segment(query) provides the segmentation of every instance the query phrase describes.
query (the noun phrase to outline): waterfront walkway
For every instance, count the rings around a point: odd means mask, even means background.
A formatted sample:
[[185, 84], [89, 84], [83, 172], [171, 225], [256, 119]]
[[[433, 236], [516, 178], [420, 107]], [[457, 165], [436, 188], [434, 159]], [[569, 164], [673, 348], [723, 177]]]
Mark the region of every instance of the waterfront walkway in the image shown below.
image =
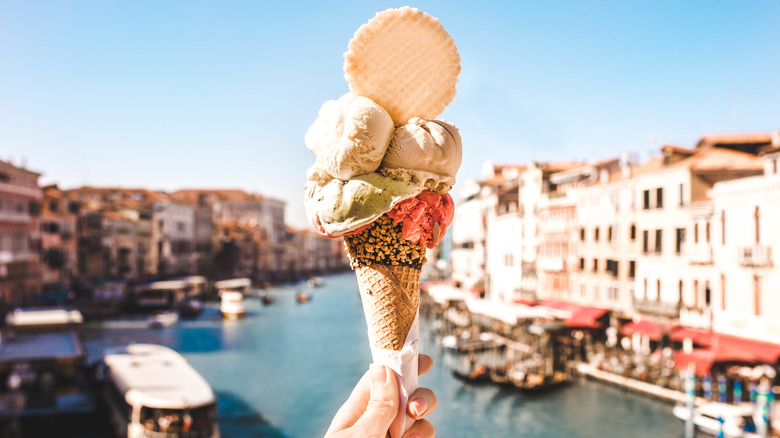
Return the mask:
[[[674, 390], [638, 380], [599, 370], [595, 367], [586, 363], [580, 362], [574, 368], [582, 375], [619, 386], [637, 392], [672, 402], [681, 403], [686, 403], [686, 396], [684, 392]], [[700, 397], [696, 397], [695, 402], [696, 406], [706, 403], [706, 399]]]

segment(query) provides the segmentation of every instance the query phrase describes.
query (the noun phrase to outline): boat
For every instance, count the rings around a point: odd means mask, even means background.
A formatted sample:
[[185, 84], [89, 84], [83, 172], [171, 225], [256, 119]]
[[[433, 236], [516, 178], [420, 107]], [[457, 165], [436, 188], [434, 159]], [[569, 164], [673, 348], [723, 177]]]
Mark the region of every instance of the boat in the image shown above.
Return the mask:
[[221, 300], [219, 310], [225, 318], [232, 319], [243, 317], [245, 313], [244, 295], [241, 291], [224, 290], [220, 292]]
[[299, 303], [305, 303], [311, 300], [312, 296], [310, 295], [305, 294], [301, 293], [298, 293], [296, 296], [296, 301]]
[[222, 291], [232, 291], [241, 292], [245, 296], [249, 295], [251, 287], [251, 279], [247, 278], [232, 278], [234, 279], [229, 279], [218, 281], [214, 283], [214, 288], [221, 294]]
[[210, 385], [181, 355], [164, 346], [151, 344], [131, 344], [124, 347], [108, 350], [100, 362], [103, 379], [103, 399], [109, 410], [110, 420], [116, 436], [130, 438], [154, 437], [177, 438], [195, 437], [218, 438], [217, 401]]
[[320, 287], [324, 285], [324, 279], [321, 277], [312, 277], [307, 280], [307, 285], [310, 287]]
[[571, 383], [571, 378], [565, 373], [559, 371], [549, 375], [534, 373], [511, 372], [507, 374], [508, 382], [511, 383], [512, 387], [522, 392], [542, 392], [562, 387]]
[[177, 308], [180, 316], [186, 318], [194, 318], [198, 316], [203, 312], [204, 308], [203, 302], [197, 298], [188, 298], [178, 304]]
[[453, 376], [461, 380], [471, 383], [487, 383], [491, 381], [490, 377], [490, 373], [487, 367], [483, 365], [475, 365], [469, 372], [465, 372], [453, 369], [452, 372]]
[[178, 280], [169, 280], [165, 281], [158, 281], [139, 286], [135, 291], [134, 296], [136, 307], [144, 309], [171, 309], [178, 303], [182, 302], [186, 297], [189, 286], [187, 282]]
[[261, 302], [265, 305], [267, 305], [271, 304], [275, 301], [275, 297], [266, 291], [265, 293], [261, 294], [260, 297]]
[[[751, 403], [742, 403], [737, 405], [717, 402], [709, 402], [693, 409], [693, 423], [697, 430], [713, 435], [718, 435], [722, 429], [725, 438], [758, 438], [754, 409]], [[690, 409], [684, 405], [678, 404], [673, 409], [673, 415], [686, 422], [690, 417]]]
[[66, 308], [52, 308], [38, 309], [24, 308], [15, 310], [6, 317], [7, 326], [3, 331], [0, 346], [0, 374], [3, 378], [3, 384], [0, 390], [0, 433], [5, 422], [18, 420], [26, 432], [34, 430], [41, 420], [80, 427], [94, 415], [97, 409], [97, 401], [90, 383], [90, 374], [86, 362], [86, 354], [76, 328], [83, 320], [79, 311]]
[[165, 311], [151, 316], [147, 319], [148, 325], [153, 328], [168, 328], [173, 326], [177, 324], [179, 319], [179, 314], [174, 311]]

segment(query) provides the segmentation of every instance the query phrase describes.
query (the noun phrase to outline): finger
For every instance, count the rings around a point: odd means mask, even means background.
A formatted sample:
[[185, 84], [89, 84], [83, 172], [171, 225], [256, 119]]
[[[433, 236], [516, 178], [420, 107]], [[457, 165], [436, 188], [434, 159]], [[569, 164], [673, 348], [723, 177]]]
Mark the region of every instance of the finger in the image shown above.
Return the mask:
[[407, 406], [407, 410], [410, 416], [415, 419], [418, 420], [434, 411], [436, 409], [438, 402], [437, 398], [433, 391], [427, 388], [417, 388], [409, 398], [409, 402]]
[[370, 385], [367, 371], [359, 381], [347, 400], [340, 408], [334, 417], [326, 434], [327, 434], [350, 427], [358, 420], [363, 413], [370, 397]]
[[435, 435], [435, 430], [431, 423], [426, 420], [417, 420], [412, 426], [403, 436], [404, 438], [409, 437], [416, 433], [421, 438], [433, 438]]
[[398, 412], [399, 393], [397, 380], [393, 371], [389, 368], [382, 365], [372, 364], [369, 370], [370, 396], [363, 415], [354, 424], [355, 429], [363, 432], [363, 436], [370, 438], [376, 437], [380, 438], [386, 436], [387, 431]]
[[427, 373], [431, 369], [433, 364], [433, 360], [430, 356], [423, 354], [418, 354], [418, 376]]

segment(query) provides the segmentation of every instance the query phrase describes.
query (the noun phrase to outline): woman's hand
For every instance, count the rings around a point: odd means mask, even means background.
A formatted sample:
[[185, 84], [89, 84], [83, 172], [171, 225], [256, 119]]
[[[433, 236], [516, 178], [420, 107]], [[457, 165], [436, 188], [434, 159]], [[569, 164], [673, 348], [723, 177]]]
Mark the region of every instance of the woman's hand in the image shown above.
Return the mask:
[[[324, 438], [385, 438], [392, 422], [398, 412], [399, 394], [398, 385], [392, 370], [384, 366], [372, 364], [360, 380], [348, 399], [336, 414]], [[431, 390], [426, 388], [418, 388], [409, 398], [407, 409], [409, 416], [416, 420], [410, 429], [404, 434], [402, 438], [433, 438], [435, 434], [434, 426], [422, 417], [434, 411], [437, 405], [437, 398]], [[423, 374], [431, 369], [433, 362], [428, 355], [419, 354], [418, 374]]]

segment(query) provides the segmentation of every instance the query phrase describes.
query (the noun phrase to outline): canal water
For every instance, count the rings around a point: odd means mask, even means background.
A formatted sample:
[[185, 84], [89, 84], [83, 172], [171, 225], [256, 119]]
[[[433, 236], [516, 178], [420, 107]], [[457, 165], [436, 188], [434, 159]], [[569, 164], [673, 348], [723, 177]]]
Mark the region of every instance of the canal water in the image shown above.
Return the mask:
[[[273, 304], [264, 307], [258, 299], [247, 299], [247, 318], [234, 321], [223, 321], [215, 305], [209, 305], [199, 318], [167, 329], [148, 329], [142, 319], [114, 321], [91, 324], [84, 328], [83, 337], [90, 360], [98, 360], [104, 348], [135, 342], [150, 342], [166, 345], [183, 354], [210, 383], [219, 399], [219, 419], [223, 438], [276, 437], [305, 438], [322, 437], [336, 411], [370, 363], [370, 353], [358, 290], [354, 274], [326, 277], [324, 287], [310, 289], [305, 286], [277, 287], [268, 291], [277, 298]], [[429, 418], [436, 428], [438, 437], [452, 438], [555, 437], [683, 437], [683, 424], [671, 415], [672, 405], [603, 384], [583, 379], [568, 387], [546, 394], [528, 395], [490, 385], [470, 385], [451, 377], [452, 356], [436, 350], [436, 345], [427, 328], [431, 324], [423, 324], [421, 331], [421, 350], [435, 359], [433, 370], [420, 378], [420, 385], [433, 389], [439, 400], [439, 407]], [[312, 295], [312, 300], [302, 304], [295, 301], [298, 291]]]

